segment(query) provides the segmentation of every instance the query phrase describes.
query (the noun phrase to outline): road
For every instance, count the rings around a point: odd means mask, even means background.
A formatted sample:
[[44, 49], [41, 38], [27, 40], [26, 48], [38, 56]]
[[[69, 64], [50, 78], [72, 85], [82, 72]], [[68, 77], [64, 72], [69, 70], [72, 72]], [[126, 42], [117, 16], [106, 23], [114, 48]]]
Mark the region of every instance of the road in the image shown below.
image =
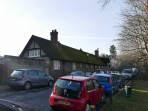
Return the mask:
[[41, 110], [42, 111], [50, 111], [50, 107], [48, 103], [48, 100], [52, 90], [53, 89], [48, 87], [44, 87], [42, 88], [36, 88], [29, 90], [25, 91], [15, 90], [7, 89], [9, 90], [0, 91], [0, 99], [5, 99], [13, 101], [24, 104], [32, 106], [37, 108]]
[[[4, 99], [13, 101], [23, 104], [31, 106], [37, 108], [42, 111], [51, 111], [51, 110], [48, 100], [50, 95], [52, 91], [52, 87], [40, 87], [38, 88], [34, 88], [30, 90], [25, 91], [19, 90], [14, 90], [10, 89], [0, 90], [0, 99]], [[101, 104], [97, 107], [97, 111], [99, 111], [99, 109], [104, 105], [102, 104]]]

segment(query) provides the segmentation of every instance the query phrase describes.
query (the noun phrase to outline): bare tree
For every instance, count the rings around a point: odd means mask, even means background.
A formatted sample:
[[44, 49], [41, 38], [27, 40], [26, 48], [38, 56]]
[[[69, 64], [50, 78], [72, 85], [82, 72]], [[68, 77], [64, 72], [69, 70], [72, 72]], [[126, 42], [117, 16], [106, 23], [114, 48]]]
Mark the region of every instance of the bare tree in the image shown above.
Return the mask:
[[134, 61], [142, 65], [142, 66], [145, 65], [147, 66], [148, 64], [148, 15], [147, 4], [147, 0], [127, 0], [127, 2], [126, 2], [128, 6], [127, 9], [125, 9], [123, 10], [121, 15], [122, 15], [123, 24], [120, 25], [121, 32], [119, 33], [119, 37], [120, 36], [118, 40], [119, 44], [119, 48], [121, 51], [125, 56], [123, 56], [133, 61]]

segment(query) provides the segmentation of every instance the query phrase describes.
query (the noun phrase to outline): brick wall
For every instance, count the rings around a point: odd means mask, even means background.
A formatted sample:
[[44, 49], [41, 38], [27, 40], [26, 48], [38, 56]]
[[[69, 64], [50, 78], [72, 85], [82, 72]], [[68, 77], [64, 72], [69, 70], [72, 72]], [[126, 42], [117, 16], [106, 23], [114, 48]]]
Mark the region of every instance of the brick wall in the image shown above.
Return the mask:
[[46, 62], [44, 60], [36, 59], [22, 58], [14, 56], [11, 56], [5, 55], [4, 58], [3, 57], [0, 61], [0, 78], [1, 76], [0, 80], [0, 84], [5, 84], [7, 83], [7, 79], [12, 72], [13, 70], [18, 69], [35, 69], [44, 70], [44, 69], [46, 66]]

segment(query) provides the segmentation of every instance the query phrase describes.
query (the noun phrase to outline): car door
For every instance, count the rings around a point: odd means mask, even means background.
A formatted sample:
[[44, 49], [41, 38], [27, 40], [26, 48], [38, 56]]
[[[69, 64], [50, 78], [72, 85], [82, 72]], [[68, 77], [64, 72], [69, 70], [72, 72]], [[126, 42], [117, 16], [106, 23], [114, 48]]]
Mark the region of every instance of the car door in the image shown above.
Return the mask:
[[95, 103], [97, 103], [101, 101], [101, 98], [104, 92], [104, 90], [101, 85], [97, 80], [93, 80], [96, 90], [95, 95], [95, 97], [98, 97], [98, 100], [95, 100]]
[[29, 70], [28, 72], [27, 70], [27, 75], [28, 79], [32, 84], [33, 86], [38, 85], [38, 76], [36, 71], [34, 70]]
[[95, 105], [97, 100], [98, 100], [98, 96], [97, 95], [98, 89], [96, 89], [94, 84], [93, 80], [87, 80], [86, 84], [87, 94], [88, 97], [90, 102], [91, 102], [92, 105]]
[[48, 83], [49, 77], [42, 71], [36, 71], [38, 72], [39, 80], [39, 84], [42, 85], [47, 85]]

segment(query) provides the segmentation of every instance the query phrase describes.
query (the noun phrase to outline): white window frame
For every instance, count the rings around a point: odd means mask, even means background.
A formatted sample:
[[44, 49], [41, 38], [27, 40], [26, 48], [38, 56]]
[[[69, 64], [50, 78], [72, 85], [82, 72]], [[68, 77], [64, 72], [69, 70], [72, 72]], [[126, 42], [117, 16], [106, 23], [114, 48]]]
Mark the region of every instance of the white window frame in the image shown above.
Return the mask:
[[74, 61], [72, 64], [72, 70], [76, 70], [77, 69], [76, 64]]
[[56, 60], [54, 60], [53, 63], [54, 70], [60, 70], [60, 61]]
[[29, 50], [29, 57], [40, 57], [40, 49], [36, 49], [34, 50]]

